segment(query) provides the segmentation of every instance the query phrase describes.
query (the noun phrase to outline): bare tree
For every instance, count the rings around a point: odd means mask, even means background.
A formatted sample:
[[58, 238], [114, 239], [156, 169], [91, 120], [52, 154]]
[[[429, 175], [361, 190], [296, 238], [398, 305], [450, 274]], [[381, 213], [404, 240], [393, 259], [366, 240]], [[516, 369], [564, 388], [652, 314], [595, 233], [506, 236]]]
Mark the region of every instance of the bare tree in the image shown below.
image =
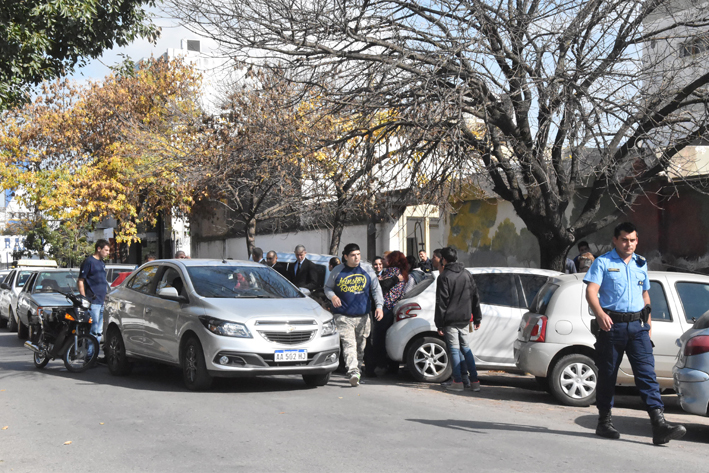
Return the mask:
[[[431, 167], [430, 153], [419, 142], [406, 135], [406, 129], [393, 120], [396, 110], [388, 110], [376, 115], [363, 114], [337, 107], [331, 107], [314, 97], [306, 103], [315, 104], [315, 113], [308, 114], [302, 121], [309, 124], [302, 131], [300, 138], [308, 152], [303, 154], [301, 164], [305, 205], [309, 210], [306, 220], [332, 228], [329, 250], [329, 254], [338, 254], [342, 235], [345, 225], [354, 221], [363, 221], [382, 212], [376, 208], [377, 198], [396, 191], [399, 195], [432, 190], [435, 185], [426, 185], [416, 178], [423, 173], [424, 164], [429, 176], [427, 182], [440, 183], [441, 171]], [[419, 150], [416, 154], [411, 152], [412, 148]], [[437, 149], [429, 144], [428, 149]]]
[[295, 121], [296, 114], [291, 105], [290, 98], [292, 94], [288, 84], [275, 75], [252, 69], [240, 85], [225, 99], [222, 115], [211, 120], [208, 132], [207, 144], [208, 152], [199, 156], [195, 161], [196, 175], [209, 200], [225, 206], [233, 217], [228, 224], [244, 226], [247, 250], [250, 255], [255, 245], [257, 222], [295, 216], [299, 210], [300, 192], [299, 164], [295, 138], [298, 125]]
[[[676, 154], [706, 137], [709, 72], [701, 65], [708, 38], [702, 34], [709, 22], [709, 12], [691, 0], [555, 0], [471, 1], [325, 0], [294, 2], [283, 0], [172, 0], [175, 10], [188, 26], [220, 42], [225, 51], [242, 61], [256, 63], [275, 62], [296, 72], [298, 77], [337, 104], [357, 103], [372, 112], [397, 108], [397, 124], [420, 131], [423, 140], [428, 133], [447, 135], [458, 160], [450, 164], [458, 169], [471, 160], [481, 160], [488, 186], [501, 198], [509, 202], [539, 242], [542, 267], [562, 269], [566, 252], [579, 239], [613, 222], [634, 203], [650, 179], [662, 173], [677, 176]], [[612, 200], [614, 210], [602, 212], [604, 198]], [[482, 134], [470, 130], [474, 123], [482, 124]]]

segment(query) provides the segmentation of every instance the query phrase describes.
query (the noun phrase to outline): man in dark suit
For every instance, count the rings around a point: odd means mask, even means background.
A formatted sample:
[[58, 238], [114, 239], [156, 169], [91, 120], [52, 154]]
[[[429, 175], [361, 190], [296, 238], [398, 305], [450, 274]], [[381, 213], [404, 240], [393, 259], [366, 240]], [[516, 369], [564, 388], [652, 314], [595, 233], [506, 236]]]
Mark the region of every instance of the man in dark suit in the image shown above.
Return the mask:
[[317, 271], [314, 264], [310, 260], [306, 259], [306, 248], [302, 245], [296, 246], [294, 251], [296, 259], [296, 262], [288, 265], [287, 272], [287, 277], [296, 287], [300, 288], [304, 287], [313, 292], [318, 286]]
[[286, 264], [284, 263], [278, 262], [277, 253], [272, 250], [267, 253], [266, 260], [266, 265], [272, 268], [285, 277], [290, 280], [286, 270]]

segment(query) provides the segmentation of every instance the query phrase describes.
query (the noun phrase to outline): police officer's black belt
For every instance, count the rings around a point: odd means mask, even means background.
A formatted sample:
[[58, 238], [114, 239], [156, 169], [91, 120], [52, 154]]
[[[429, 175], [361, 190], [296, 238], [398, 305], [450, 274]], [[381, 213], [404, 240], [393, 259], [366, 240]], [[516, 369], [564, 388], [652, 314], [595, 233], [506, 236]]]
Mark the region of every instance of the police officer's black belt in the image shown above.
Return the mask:
[[636, 321], [641, 319], [642, 313], [641, 311], [637, 312], [619, 312], [606, 309], [603, 309], [606, 314], [610, 316], [611, 320], [615, 323], [623, 323]]

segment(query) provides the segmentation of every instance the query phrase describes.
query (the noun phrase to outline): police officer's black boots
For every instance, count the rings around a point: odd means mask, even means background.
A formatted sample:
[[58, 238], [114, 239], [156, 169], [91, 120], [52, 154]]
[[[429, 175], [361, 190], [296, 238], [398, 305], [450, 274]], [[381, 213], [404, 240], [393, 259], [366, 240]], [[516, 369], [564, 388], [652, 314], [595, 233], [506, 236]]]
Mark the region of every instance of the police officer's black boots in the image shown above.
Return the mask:
[[658, 445], [665, 444], [672, 440], [678, 439], [682, 437], [686, 434], [686, 428], [681, 425], [672, 425], [666, 422], [663, 414], [663, 410], [658, 408], [659, 409], [653, 409], [648, 411], [651, 419], [653, 435], [653, 444]]
[[613, 439], [620, 439], [620, 434], [615, 428], [612, 423], [611, 414], [611, 410], [599, 410], [599, 414], [598, 423], [596, 430], [596, 435], [606, 438]]

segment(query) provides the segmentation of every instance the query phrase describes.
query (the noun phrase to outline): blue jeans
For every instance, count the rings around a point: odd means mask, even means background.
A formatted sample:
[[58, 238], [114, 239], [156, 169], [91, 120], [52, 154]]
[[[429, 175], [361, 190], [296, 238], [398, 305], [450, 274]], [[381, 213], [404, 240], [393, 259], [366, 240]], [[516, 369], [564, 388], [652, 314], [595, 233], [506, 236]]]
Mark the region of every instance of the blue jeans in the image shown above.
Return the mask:
[[453, 372], [452, 374], [454, 382], [462, 382], [461, 368], [461, 364], [465, 363], [470, 376], [470, 382], [478, 382], [478, 375], [473, 354], [468, 344], [467, 337], [469, 334], [469, 326], [461, 328], [450, 326], [445, 327], [443, 330], [445, 340], [450, 352]]
[[96, 338], [100, 345], [101, 342], [103, 327], [103, 318], [104, 304], [91, 304], [89, 311], [91, 315], [92, 320], [92, 324], [90, 333]]
[[599, 331], [595, 345], [596, 353], [596, 365], [598, 369], [598, 377], [596, 403], [599, 410], [609, 410], [613, 407], [615, 386], [618, 370], [623, 358], [623, 354], [627, 353], [635, 379], [635, 384], [647, 409], [663, 409], [663, 404], [654, 369], [654, 359], [651, 342], [649, 336], [649, 326], [638, 321], [627, 323], [614, 323], [609, 332]]

